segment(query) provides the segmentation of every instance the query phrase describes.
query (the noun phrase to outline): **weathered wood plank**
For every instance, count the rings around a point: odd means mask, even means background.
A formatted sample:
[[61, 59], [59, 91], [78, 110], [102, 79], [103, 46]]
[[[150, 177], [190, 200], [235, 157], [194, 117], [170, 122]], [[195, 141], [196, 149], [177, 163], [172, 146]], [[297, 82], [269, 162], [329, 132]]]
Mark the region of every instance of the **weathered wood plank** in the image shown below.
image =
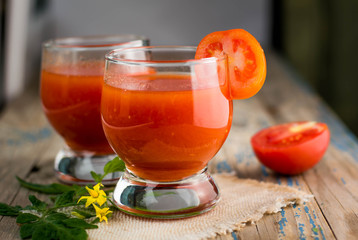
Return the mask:
[[[276, 216], [270, 215], [265, 215], [257, 224], [257, 228], [261, 237], [261, 239], [265, 240], [266, 239], [274, 240], [279, 239], [278, 237], [279, 233], [279, 229], [277, 226]], [[280, 213], [276, 214], [277, 215]]]
[[[2, 177], [0, 184], [2, 191], [0, 198], [0, 202], [4, 202], [13, 205], [19, 205], [24, 206], [29, 204], [28, 197], [29, 191], [21, 188], [15, 178], [15, 175], [28, 180], [28, 176], [37, 176], [38, 165], [36, 164], [50, 155], [53, 159], [53, 147], [62, 141], [53, 132], [51, 128], [48, 124], [42, 112], [39, 99], [35, 89], [29, 89], [23, 96], [6, 107], [0, 118], [1, 123], [0, 128], [0, 173]], [[0, 239], [20, 239], [19, 234], [19, 228], [15, 222], [15, 219], [10, 217], [0, 217]], [[48, 177], [36, 180], [41, 183], [49, 182], [55, 180]], [[35, 194], [41, 199], [45, 199], [45, 195]], [[54, 176], [53, 171], [51, 166], [51, 175]]]
[[236, 233], [238, 238], [243, 240], [245, 239], [260, 240], [262, 239], [255, 224], [249, 224], [246, 226], [240, 231]]
[[[36, 122], [35, 126], [25, 123], [30, 120], [29, 113], [38, 113], [38, 102], [31, 98], [31, 95], [25, 95], [23, 99], [9, 106], [5, 111], [1, 119], [0, 135], [1, 139], [0, 166], [2, 177], [1, 185], [6, 187], [3, 194], [0, 195], [0, 201], [3, 202], [10, 203], [13, 199], [19, 187], [15, 179], [15, 175], [22, 177], [26, 176], [30, 172], [39, 152], [44, 145], [44, 141], [41, 141], [43, 136], [47, 136], [48, 135], [38, 131], [40, 128], [36, 124], [42, 119], [36, 115], [30, 118]], [[24, 108], [24, 104], [29, 107]]]
[[[356, 186], [358, 180], [352, 179], [349, 175], [349, 170], [344, 168], [343, 166], [348, 163], [348, 160], [342, 159], [342, 155], [339, 155], [338, 158], [333, 158], [334, 155], [329, 154], [319, 166], [312, 171], [306, 173], [304, 177], [310, 188], [314, 194], [326, 218], [338, 239], [353, 239], [357, 236], [358, 230], [358, 215], [357, 217], [358, 209], [357, 198], [356, 193], [357, 189], [351, 186]], [[355, 166], [350, 168], [356, 170]], [[331, 152], [336, 150], [332, 148]], [[350, 186], [348, 189], [346, 185]]]
[[[297, 82], [287, 81], [291, 78], [281, 65], [276, 65], [269, 68], [272, 69], [271, 77], [276, 79], [268, 89], [262, 93], [259, 97], [263, 105], [271, 111], [271, 115], [277, 123], [282, 122], [304, 120], [313, 120], [326, 122], [329, 126], [332, 134], [331, 144], [326, 154], [321, 163], [313, 169], [303, 174], [304, 181], [315, 196], [320, 209], [323, 210], [324, 217], [338, 239], [349, 239], [358, 233], [357, 209], [358, 205], [357, 196], [357, 150], [358, 150], [356, 138], [350, 134], [347, 134], [347, 130], [340, 122], [318, 98], [308, 88], [304, 87]], [[318, 209], [304, 208], [308, 217], [314, 221], [317, 216]], [[312, 227], [316, 226], [325, 227], [315, 223]], [[271, 61], [272, 64], [278, 64], [277, 62]], [[296, 91], [300, 88], [305, 91]], [[298, 182], [302, 184], [303, 180]]]

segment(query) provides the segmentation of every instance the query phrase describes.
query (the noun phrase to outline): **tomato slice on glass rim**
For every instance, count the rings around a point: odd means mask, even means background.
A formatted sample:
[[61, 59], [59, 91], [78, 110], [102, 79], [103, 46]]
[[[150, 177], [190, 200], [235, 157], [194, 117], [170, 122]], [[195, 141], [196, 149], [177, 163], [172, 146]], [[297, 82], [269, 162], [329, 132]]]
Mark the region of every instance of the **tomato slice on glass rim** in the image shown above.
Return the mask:
[[219, 57], [225, 54], [228, 59], [228, 74], [230, 93], [229, 99], [245, 99], [253, 96], [261, 89], [265, 81], [266, 73], [266, 60], [263, 50], [257, 40], [248, 32], [242, 29], [232, 29], [232, 30], [213, 32], [204, 37], [198, 45], [195, 57], [197, 59], [213, 57]]
[[255, 134], [251, 139], [251, 144], [255, 154], [261, 163], [267, 167], [277, 172], [284, 174], [298, 174], [309, 169], [319, 162], [323, 156], [329, 144], [330, 138], [330, 133], [326, 124], [309, 121], [304, 122], [296, 122], [273, 126], [262, 130]]

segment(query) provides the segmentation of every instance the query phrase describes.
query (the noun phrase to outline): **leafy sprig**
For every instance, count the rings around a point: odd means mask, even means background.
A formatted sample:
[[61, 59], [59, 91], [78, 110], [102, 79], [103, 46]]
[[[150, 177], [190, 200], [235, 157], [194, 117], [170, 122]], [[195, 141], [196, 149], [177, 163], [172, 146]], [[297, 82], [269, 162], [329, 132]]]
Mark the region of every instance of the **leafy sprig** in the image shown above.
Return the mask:
[[[20, 225], [20, 237], [24, 239], [30, 237], [34, 240], [41, 239], [87, 239], [88, 235], [85, 229], [93, 229], [98, 228], [96, 225], [89, 223], [84, 219], [74, 218], [68, 214], [56, 211], [60, 207], [66, 206], [74, 204], [74, 191], [66, 192], [58, 196], [53, 207], [49, 207], [47, 203], [41, 201], [31, 194], [28, 199], [31, 201], [32, 205], [26, 207], [20, 211], [15, 221]], [[60, 204], [62, 201], [63, 205]]]
[[77, 185], [74, 185], [70, 186], [62, 184], [54, 183], [46, 185], [44, 184], [38, 184], [26, 182], [26, 181], [16, 176], [16, 178], [22, 187], [38, 192], [48, 194], [61, 194], [64, 192], [71, 191], [75, 191], [80, 189], [81, 187]]
[[99, 174], [92, 171], [91, 172], [92, 177], [97, 183], [101, 183], [106, 176], [111, 173], [118, 172], [123, 172], [125, 169], [125, 165], [123, 161], [118, 157], [115, 157], [112, 161], [108, 162], [104, 167], [104, 172], [103, 174]]
[[[99, 228], [94, 224], [104, 220], [107, 221], [107, 217], [111, 215], [113, 208], [112, 203], [104, 191], [99, 188], [103, 186], [101, 183], [105, 176], [111, 173], [125, 170], [125, 166], [122, 160], [117, 157], [105, 165], [103, 174], [91, 173], [97, 184], [92, 190], [92, 186], [81, 187], [76, 185], [69, 186], [57, 183], [47, 184], [38, 184], [27, 182], [19, 177], [15, 177], [23, 187], [37, 192], [56, 195], [50, 198], [53, 202], [50, 204], [40, 200], [33, 195], [29, 195], [30, 205], [24, 207], [18, 206], [11, 206], [4, 203], [0, 203], [0, 215], [16, 217], [16, 223], [20, 225], [20, 236], [22, 239], [31, 238], [34, 240], [52, 239], [67, 240], [85, 240], [88, 236], [86, 229], [92, 229]], [[95, 200], [86, 208], [83, 202], [78, 199]], [[99, 203], [95, 198], [101, 196]], [[88, 192], [90, 196], [82, 196]], [[97, 196], [97, 193], [102, 194]]]

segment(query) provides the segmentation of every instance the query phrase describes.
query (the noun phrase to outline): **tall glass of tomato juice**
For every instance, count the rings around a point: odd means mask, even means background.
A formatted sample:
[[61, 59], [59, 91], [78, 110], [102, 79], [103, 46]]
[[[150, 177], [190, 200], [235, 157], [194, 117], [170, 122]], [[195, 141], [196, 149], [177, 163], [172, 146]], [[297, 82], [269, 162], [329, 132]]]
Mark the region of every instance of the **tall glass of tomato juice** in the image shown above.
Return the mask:
[[178, 218], [196, 215], [207, 211], [214, 207], [219, 199], [219, 191], [214, 181], [208, 172], [206, 167], [209, 161], [219, 150], [228, 136], [232, 120], [232, 101], [227, 99], [226, 57], [194, 59], [196, 48], [181, 46], [154, 46], [150, 47], [140, 47], [115, 50], [106, 55], [106, 63], [101, 104], [102, 123], [105, 134], [113, 149], [126, 164], [126, 171], [118, 182], [114, 192], [114, 201], [121, 210], [133, 215], [155, 218]]
[[[47, 118], [52, 126], [67, 144], [57, 155], [55, 161], [55, 169], [57, 177], [62, 181], [68, 183], [85, 184], [93, 182], [90, 171], [103, 172], [103, 166], [114, 157], [113, 151], [106, 139], [102, 127], [100, 113], [101, 92], [103, 83], [104, 55], [114, 49], [148, 45], [148, 41], [145, 37], [132, 35], [115, 35], [111, 36], [77, 37], [51, 40], [44, 42], [42, 52], [41, 83], [40, 91], [43, 109]], [[119, 172], [105, 178], [105, 183], [115, 183], [119, 177]]]

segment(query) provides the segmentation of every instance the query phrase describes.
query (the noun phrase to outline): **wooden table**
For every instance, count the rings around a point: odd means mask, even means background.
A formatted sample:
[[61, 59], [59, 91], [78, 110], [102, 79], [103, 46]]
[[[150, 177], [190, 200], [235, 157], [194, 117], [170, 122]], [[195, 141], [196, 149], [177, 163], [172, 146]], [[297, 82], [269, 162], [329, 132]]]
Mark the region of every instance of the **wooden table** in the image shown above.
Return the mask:
[[[287, 207], [277, 214], [266, 215], [255, 225], [249, 225], [239, 232], [217, 237], [219, 239], [358, 239], [358, 147], [356, 138], [346, 128], [341, 122], [313, 91], [299, 79], [292, 70], [276, 55], [270, 54], [268, 58], [268, 73], [267, 80], [262, 91], [251, 99], [234, 102], [234, 119], [232, 129], [228, 139], [220, 152], [211, 163], [210, 169], [218, 172], [235, 171], [239, 177], [256, 179], [268, 182], [272, 182], [297, 188], [313, 194], [315, 198], [304, 205]], [[54, 182], [53, 161], [55, 155], [62, 145], [62, 141], [49, 125], [42, 112], [37, 89], [29, 89], [26, 93], [14, 102], [8, 105], [0, 115], [0, 201], [13, 205], [28, 205], [27, 195], [31, 192], [20, 187], [15, 179], [15, 175], [32, 182], [45, 183]], [[291, 177], [281, 176], [273, 173], [259, 164], [252, 151], [249, 142], [251, 136], [260, 129], [275, 124], [300, 120], [315, 120], [327, 123], [331, 131], [331, 143], [322, 161], [315, 167], [300, 175]], [[0, 239], [19, 239], [18, 227], [14, 218], [6, 217], [0, 217]]]

